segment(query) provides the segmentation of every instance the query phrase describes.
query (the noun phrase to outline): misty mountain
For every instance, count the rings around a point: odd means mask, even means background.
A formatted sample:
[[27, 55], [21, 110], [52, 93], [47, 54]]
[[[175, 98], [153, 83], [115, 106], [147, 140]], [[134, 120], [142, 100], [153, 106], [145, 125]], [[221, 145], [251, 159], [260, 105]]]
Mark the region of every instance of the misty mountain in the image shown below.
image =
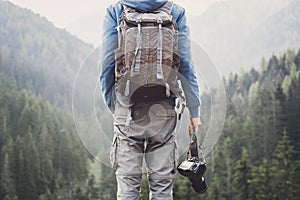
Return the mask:
[[21, 8], [7, 1], [0, 1], [0, 71], [15, 80], [19, 87], [30, 90], [48, 100], [52, 103], [61, 107], [70, 109], [71, 105], [72, 88], [74, 83], [76, 73], [81, 63], [92, 49], [92, 46], [73, 36], [65, 30], [57, 28], [45, 18], [38, 15], [27, 9]]
[[[299, 26], [300, 28], [299, 8], [300, 0], [250, 0], [229, 0], [227, 1], [219, 1], [213, 4], [200, 16], [193, 16], [187, 15], [191, 29], [192, 40], [203, 47], [211, 57], [221, 72], [225, 75], [232, 71], [238, 71], [240, 67], [247, 68], [257, 65], [259, 61], [257, 58], [263, 57], [269, 57], [274, 53], [282, 53], [288, 48], [299, 48], [300, 44], [299, 36], [300, 34]], [[99, 12], [71, 24], [66, 28], [73, 33], [84, 40], [95, 45], [99, 45], [103, 18], [105, 13]]]
[[40, 199], [65, 199], [70, 190], [76, 190], [79, 184], [81, 189], [85, 188], [84, 183], [89, 179], [88, 172], [88, 157], [76, 134], [73, 118], [70, 112], [71, 106], [72, 88], [76, 73], [80, 64], [92, 48], [79, 39], [72, 36], [64, 30], [57, 28], [44, 18], [27, 9], [20, 8], [7, 1], [0, 0], [0, 7], [0, 139], [0, 199], [21, 199], [25, 200]]
[[300, 21], [299, 14], [296, 14], [300, 4], [300, 1], [295, 0], [293, 1], [270, 0], [260, 1], [232, 0], [224, 2], [218, 2], [213, 5], [200, 17], [191, 19], [191, 25], [198, 24], [192, 33], [196, 41], [200, 43], [207, 50], [209, 54], [220, 69], [220, 71], [226, 74], [231, 71], [236, 71], [241, 67], [248, 68], [258, 62], [257, 58], [263, 56], [268, 57], [273, 53], [279, 53], [290, 47], [299, 47], [300, 41], [298, 36], [300, 35]]
[[[268, 18], [258, 27], [256, 29], [248, 40], [257, 41], [254, 45], [253, 50], [260, 54], [266, 54], [266, 52], [277, 52], [282, 51], [282, 48], [292, 48], [297, 49], [300, 45], [300, 12], [299, 14], [300, 6], [300, 0], [294, 0], [289, 6], [283, 9], [279, 12]], [[270, 33], [275, 37], [269, 37]], [[263, 42], [261, 38], [264, 38]]]

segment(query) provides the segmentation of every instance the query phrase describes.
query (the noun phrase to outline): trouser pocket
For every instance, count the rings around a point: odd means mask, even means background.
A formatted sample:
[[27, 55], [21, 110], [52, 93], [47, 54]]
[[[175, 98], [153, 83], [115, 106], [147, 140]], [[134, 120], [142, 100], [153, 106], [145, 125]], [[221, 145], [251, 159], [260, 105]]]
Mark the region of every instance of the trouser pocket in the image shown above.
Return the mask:
[[118, 136], [114, 136], [113, 142], [111, 146], [110, 153], [110, 158], [111, 166], [115, 169], [117, 168], [118, 162], [118, 156], [119, 144], [119, 140]]

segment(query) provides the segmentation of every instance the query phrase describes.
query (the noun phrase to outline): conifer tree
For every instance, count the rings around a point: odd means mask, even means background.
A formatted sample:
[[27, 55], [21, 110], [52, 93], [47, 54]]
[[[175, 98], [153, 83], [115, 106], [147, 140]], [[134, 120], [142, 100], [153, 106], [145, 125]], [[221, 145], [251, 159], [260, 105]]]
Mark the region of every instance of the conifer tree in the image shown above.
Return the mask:
[[12, 173], [10, 169], [11, 169], [11, 161], [8, 152], [4, 152], [3, 154], [2, 152], [2, 159], [3, 159], [1, 163], [2, 164], [0, 176], [0, 199], [1, 197], [3, 198], [4, 196], [12, 198], [15, 194], [15, 186]]
[[93, 176], [92, 174], [87, 183], [86, 195], [84, 196], [86, 196], [88, 200], [98, 200], [99, 198], [99, 188], [96, 187], [95, 178], [94, 174]]
[[263, 200], [272, 199], [272, 192], [270, 184], [273, 180], [273, 179], [270, 174], [270, 165], [269, 163], [265, 158], [262, 163], [258, 166], [253, 167], [251, 179], [249, 183], [250, 183], [250, 199], [253, 200]]
[[239, 200], [250, 200], [250, 188], [251, 172], [252, 170], [251, 165], [249, 159], [247, 150], [244, 148], [243, 147], [242, 154], [240, 160], [237, 161], [234, 172], [233, 185], [233, 189], [235, 193], [234, 198], [232, 199]]
[[273, 199], [278, 200], [284, 199], [288, 200], [292, 200], [293, 198], [294, 187], [295, 179], [294, 180], [295, 175], [295, 171], [296, 165], [294, 161], [293, 163], [292, 156], [294, 152], [293, 146], [291, 144], [290, 139], [286, 131], [284, 131], [282, 136], [278, 142], [278, 143], [275, 150], [273, 162], [272, 160], [272, 176], [274, 180], [272, 182]]
[[297, 78], [293, 79], [291, 84], [289, 88], [288, 97], [286, 103], [286, 111], [288, 114], [286, 124], [286, 129], [291, 139], [292, 144], [295, 148], [295, 152], [294, 159], [299, 160], [300, 158], [299, 151], [300, 153], [300, 131], [299, 127], [300, 121], [300, 108], [299, 104], [300, 100], [300, 74]]
[[220, 179], [216, 176], [214, 176], [212, 181], [207, 192], [208, 193], [207, 195], [207, 199], [210, 200], [225, 200], [226, 194], [225, 194], [226, 192], [221, 185]]
[[115, 176], [115, 170], [111, 169], [113, 168], [108, 167], [103, 164], [101, 164], [101, 174], [99, 183], [100, 183], [99, 191], [100, 195], [100, 199], [105, 200], [116, 199], [117, 197], [117, 184]]

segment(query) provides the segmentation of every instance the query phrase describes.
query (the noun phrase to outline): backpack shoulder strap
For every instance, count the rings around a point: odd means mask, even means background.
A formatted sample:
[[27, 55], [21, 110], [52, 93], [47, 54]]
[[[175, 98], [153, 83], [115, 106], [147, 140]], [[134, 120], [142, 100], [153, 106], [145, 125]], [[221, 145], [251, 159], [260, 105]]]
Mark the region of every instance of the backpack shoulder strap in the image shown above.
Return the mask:
[[171, 1], [167, 1], [164, 5], [157, 9], [158, 11], [162, 11], [168, 14], [169, 15], [171, 15], [173, 6], [174, 3]]
[[124, 4], [122, 4], [123, 8], [123, 11], [128, 12], [133, 12], [137, 10]]

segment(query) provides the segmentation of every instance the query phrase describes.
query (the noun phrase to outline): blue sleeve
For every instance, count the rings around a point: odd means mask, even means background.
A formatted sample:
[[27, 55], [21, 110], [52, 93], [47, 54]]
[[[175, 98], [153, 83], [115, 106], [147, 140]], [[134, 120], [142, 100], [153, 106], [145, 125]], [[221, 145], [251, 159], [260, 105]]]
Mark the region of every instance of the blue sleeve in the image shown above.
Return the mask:
[[112, 6], [107, 9], [106, 17], [105, 15], [103, 26], [102, 44], [101, 51], [100, 66], [102, 70], [101, 71], [100, 80], [102, 93], [104, 97], [104, 99], [111, 112], [114, 112], [114, 102], [112, 102], [113, 88], [114, 90], [115, 80], [115, 65], [114, 50], [117, 48], [118, 44], [118, 39], [117, 28], [116, 30], [117, 25], [116, 12]]
[[180, 10], [177, 14], [177, 18], [176, 20], [178, 28], [179, 34], [178, 41], [178, 45], [179, 53], [181, 57], [179, 72], [180, 72], [179, 79], [181, 80], [183, 89], [186, 97], [186, 101], [191, 117], [200, 117], [200, 95], [195, 68], [192, 62], [190, 36], [190, 31], [188, 27], [184, 8], [176, 7], [177, 11]]

